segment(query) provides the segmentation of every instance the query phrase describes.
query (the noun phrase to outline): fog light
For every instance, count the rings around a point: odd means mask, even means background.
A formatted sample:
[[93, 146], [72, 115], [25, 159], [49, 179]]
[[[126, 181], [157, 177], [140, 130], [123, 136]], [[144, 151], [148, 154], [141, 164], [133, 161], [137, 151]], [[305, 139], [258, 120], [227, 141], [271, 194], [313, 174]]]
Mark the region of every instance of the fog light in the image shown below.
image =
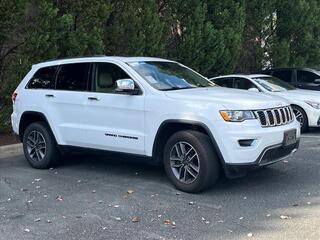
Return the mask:
[[254, 139], [244, 139], [242, 140], [238, 140], [240, 146], [243, 147], [248, 147], [252, 146], [252, 144], [254, 141]]

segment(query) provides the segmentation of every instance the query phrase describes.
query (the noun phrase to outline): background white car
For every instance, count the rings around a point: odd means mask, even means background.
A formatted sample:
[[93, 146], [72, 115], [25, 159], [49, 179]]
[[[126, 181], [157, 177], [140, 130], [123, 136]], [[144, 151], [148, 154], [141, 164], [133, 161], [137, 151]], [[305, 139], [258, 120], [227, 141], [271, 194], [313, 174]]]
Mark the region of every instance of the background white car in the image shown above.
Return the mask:
[[222, 87], [234, 88], [253, 91], [262, 92], [269, 95], [273, 95], [277, 96], [282, 97], [289, 101], [292, 106], [294, 112], [298, 121], [300, 122], [302, 131], [306, 131], [310, 127], [320, 127], [320, 93], [317, 91], [297, 89], [285, 82], [275, 77], [267, 75], [255, 74], [249, 75], [229, 75], [212, 78], [210, 80]]

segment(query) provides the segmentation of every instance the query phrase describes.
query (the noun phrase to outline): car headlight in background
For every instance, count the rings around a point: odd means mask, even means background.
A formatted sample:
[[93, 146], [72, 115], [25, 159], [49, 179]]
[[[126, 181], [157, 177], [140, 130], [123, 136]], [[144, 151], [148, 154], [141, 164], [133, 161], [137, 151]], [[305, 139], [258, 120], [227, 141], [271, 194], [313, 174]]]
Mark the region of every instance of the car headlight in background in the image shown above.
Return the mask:
[[316, 102], [309, 101], [305, 101], [306, 103], [316, 109], [320, 109], [320, 103]]
[[234, 122], [241, 122], [247, 120], [254, 119], [256, 118], [253, 112], [251, 111], [241, 111], [235, 110], [237, 111], [220, 111], [220, 114], [225, 121]]

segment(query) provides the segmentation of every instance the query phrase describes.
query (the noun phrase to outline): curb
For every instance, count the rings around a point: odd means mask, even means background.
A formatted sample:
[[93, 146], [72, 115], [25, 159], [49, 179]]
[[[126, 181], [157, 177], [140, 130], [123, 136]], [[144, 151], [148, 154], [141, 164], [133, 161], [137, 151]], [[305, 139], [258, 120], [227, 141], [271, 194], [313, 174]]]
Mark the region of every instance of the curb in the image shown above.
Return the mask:
[[19, 144], [16, 144], [0, 146], [0, 157], [8, 155], [15, 155], [22, 154], [23, 152], [22, 143], [17, 143]]

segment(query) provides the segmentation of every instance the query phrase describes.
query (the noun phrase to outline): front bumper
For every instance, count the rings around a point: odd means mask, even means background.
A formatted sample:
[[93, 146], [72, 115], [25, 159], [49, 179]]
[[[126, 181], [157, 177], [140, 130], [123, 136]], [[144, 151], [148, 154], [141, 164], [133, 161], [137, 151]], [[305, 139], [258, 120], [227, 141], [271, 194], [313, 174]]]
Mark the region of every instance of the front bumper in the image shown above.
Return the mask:
[[249, 171], [269, 165], [270, 165], [285, 159], [293, 154], [299, 147], [300, 141], [299, 139], [296, 143], [291, 145], [287, 147], [283, 147], [281, 144], [277, 145], [266, 148], [256, 160], [255, 162], [248, 164], [225, 164], [224, 168], [226, 176], [230, 178], [233, 178], [243, 176]]
[[[211, 130], [215, 139], [223, 161], [224, 165], [252, 165], [257, 164], [257, 159], [264, 159], [270, 154], [267, 150], [275, 148], [278, 146], [282, 146], [284, 139], [284, 132], [291, 130], [296, 130], [296, 139], [300, 140], [300, 123], [295, 120], [288, 124], [280, 126], [263, 128], [257, 120], [252, 120], [239, 123], [232, 123], [221, 121], [215, 122], [215, 127]], [[243, 141], [246, 144], [249, 140], [249, 145], [242, 145]]]

